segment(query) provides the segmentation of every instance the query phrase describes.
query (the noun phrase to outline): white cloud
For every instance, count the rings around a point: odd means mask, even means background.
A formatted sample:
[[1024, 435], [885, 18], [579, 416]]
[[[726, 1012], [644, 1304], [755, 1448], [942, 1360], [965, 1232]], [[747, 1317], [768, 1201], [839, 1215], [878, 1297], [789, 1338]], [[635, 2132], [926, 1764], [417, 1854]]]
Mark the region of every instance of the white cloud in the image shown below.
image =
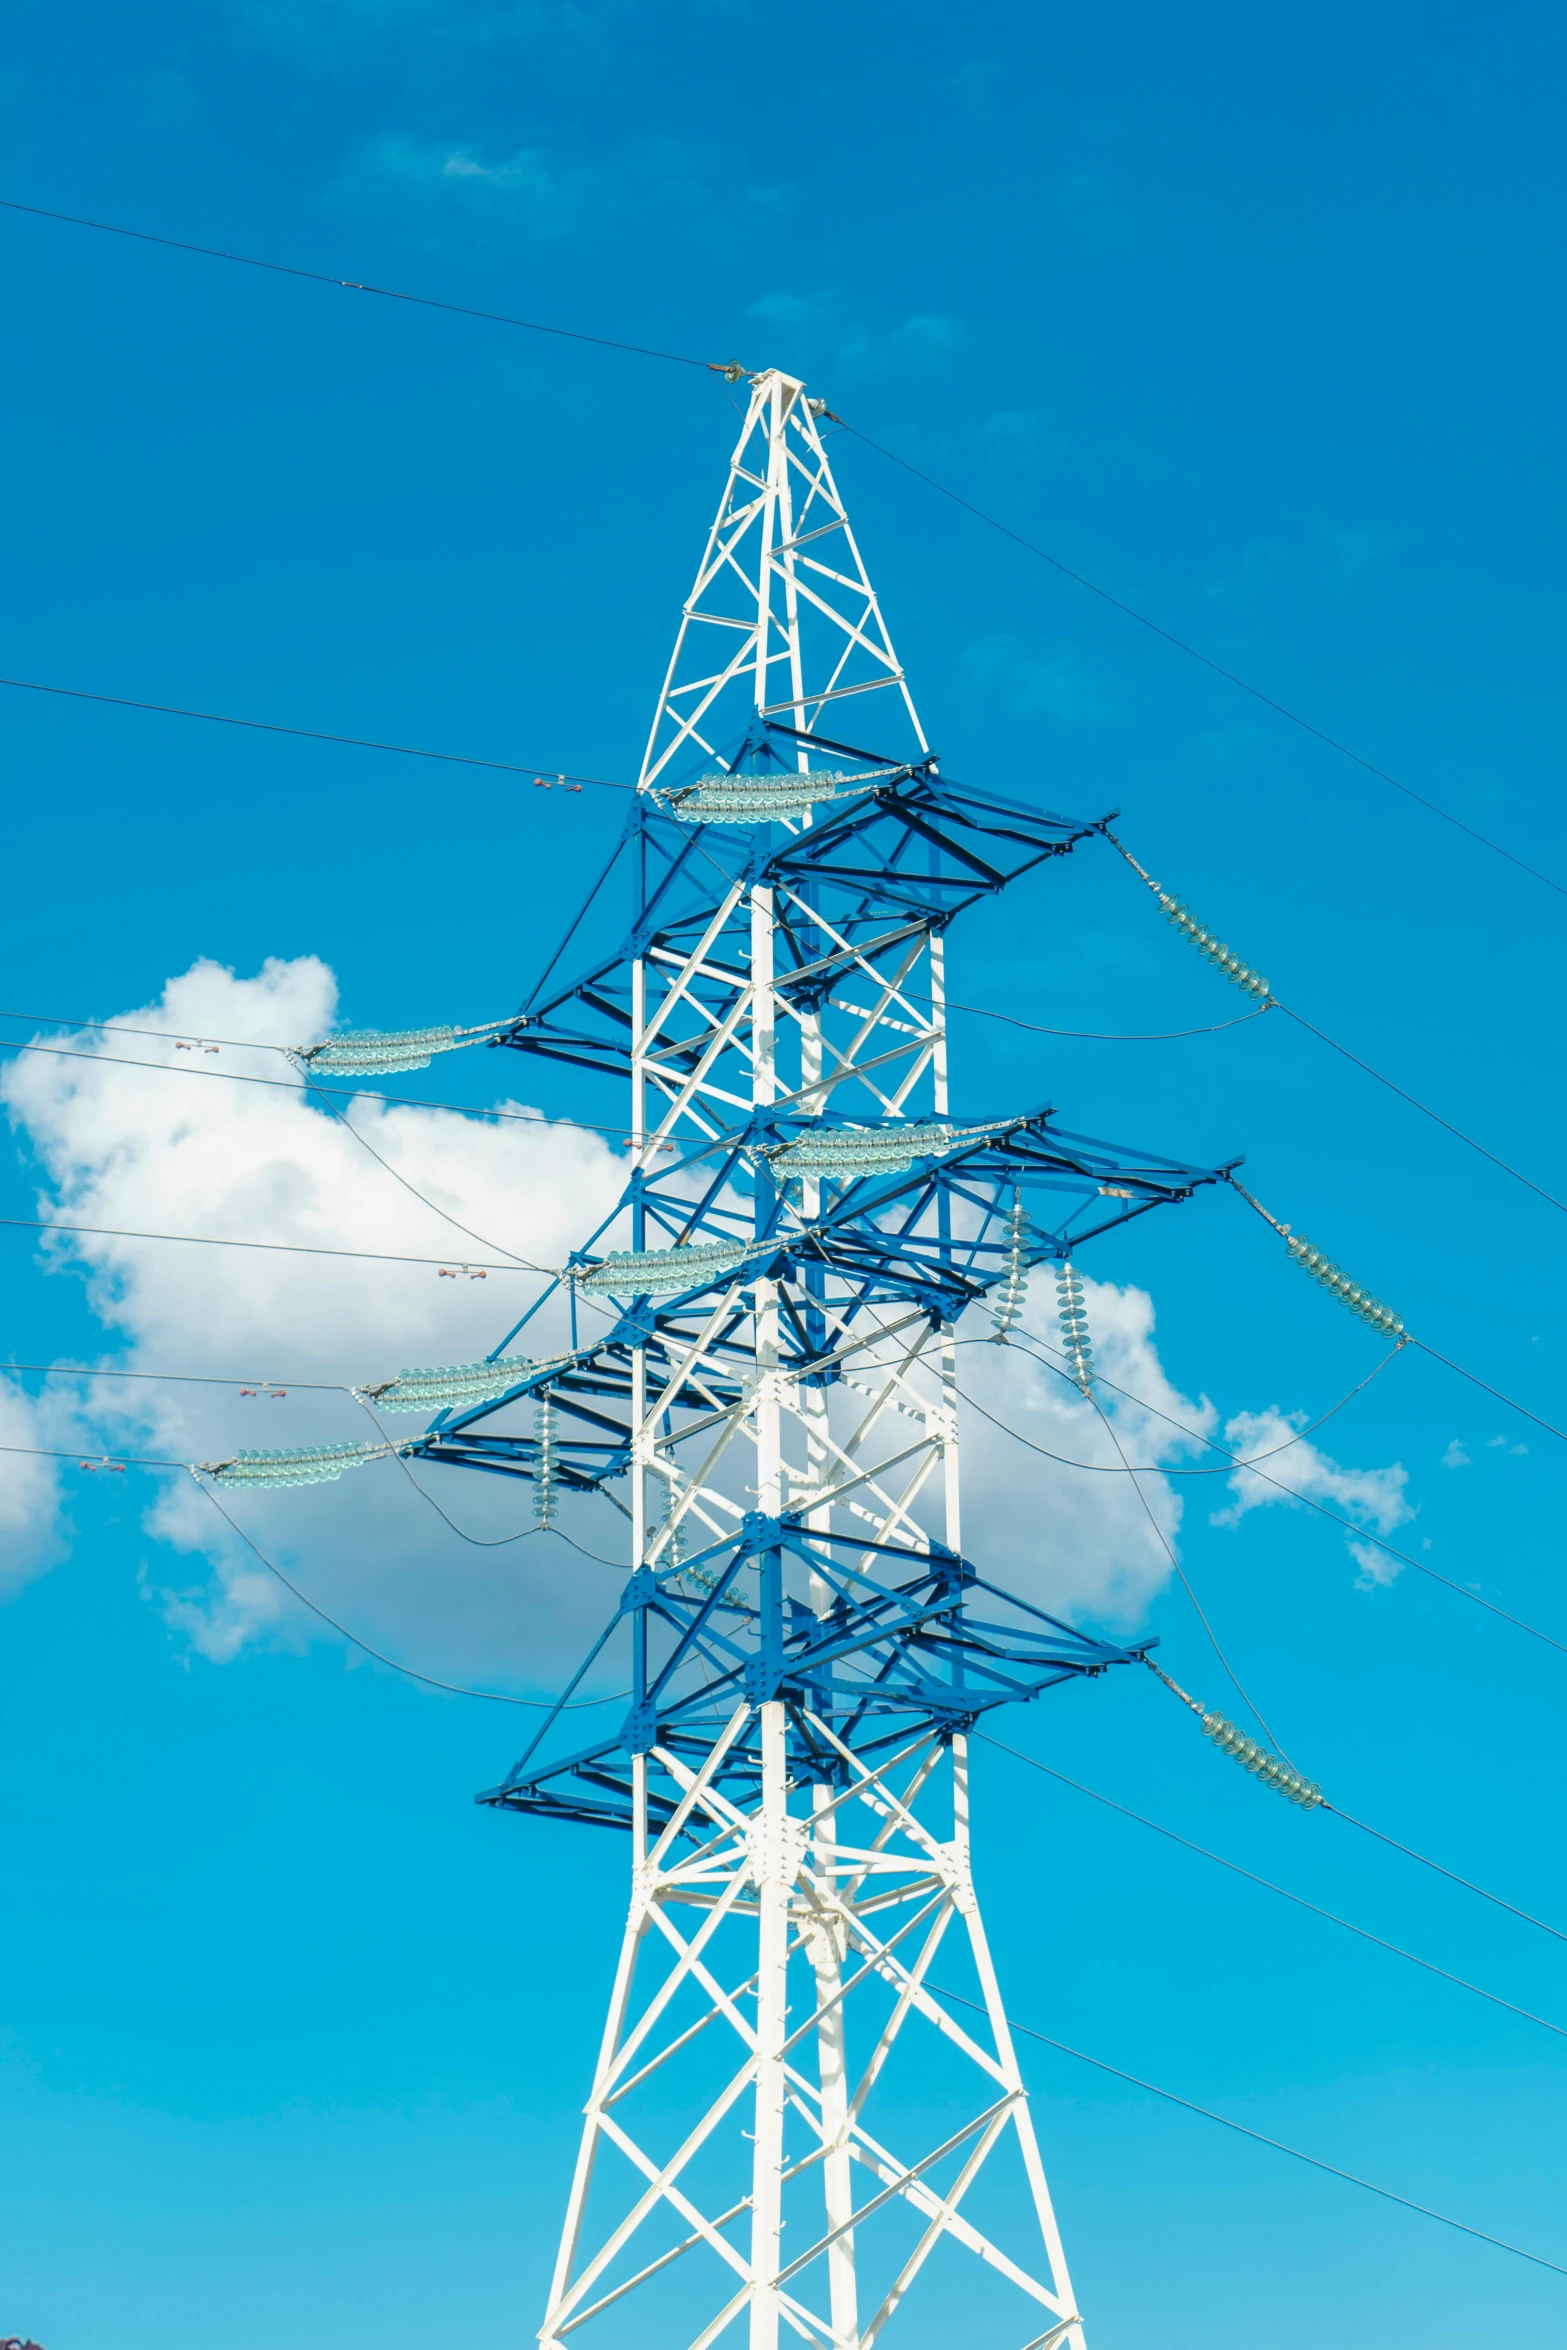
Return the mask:
[[[1298, 1498], [1317, 1500], [1386, 1537], [1416, 1514], [1406, 1498], [1407, 1471], [1399, 1464], [1368, 1470], [1345, 1468], [1308, 1441], [1297, 1438], [1308, 1418], [1304, 1412], [1286, 1413], [1275, 1406], [1261, 1412], [1241, 1412], [1227, 1421], [1224, 1432], [1225, 1447], [1244, 1458], [1258, 1458], [1265, 1475], [1253, 1469], [1236, 1469], [1227, 1481], [1232, 1502], [1210, 1520], [1217, 1526], [1236, 1526], [1247, 1514], [1270, 1503], [1294, 1507]], [[1398, 1567], [1372, 1545], [1349, 1542], [1364, 1580], [1391, 1581]]]
[[[979, 1405], [1045, 1451], [1091, 1467], [1078, 1469], [1030, 1453], [975, 1409], [962, 1415], [966, 1549], [982, 1561], [986, 1576], [1063, 1615], [1084, 1614], [1125, 1629], [1136, 1623], [1170, 1574], [1168, 1555], [1148, 1511], [1173, 1548], [1184, 1514], [1181, 1496], [1156, 1467], [1133, 1484], [1098, 1413], [1062, 1376], [1043, 1367], [1020, 1347], [977, 1343], [959, 1352], [959, 1386]], [[1213, 1431], [1218, 1416], [1209, 1401], [1188, 1399], [1169, 1383], [1154, 1345], [1154, 1306], [1146, 1291], [1083, 1279], [1096, 1362], [1107, 1378], [1154, 1409], [1098, 1390], [1131, 1466], [1180, 1463], [1205, 1449], [1157, 1415], [1165, 1414], [1201, 1435]], [[1036, 1273], [1032, 1285], [1042, 1301], [1049, 1276]], [[1044, 1318], [1038, 1302], [1024, 1320], [1037, 1326]], [[974, 1315], [972, 1336], [984, 1334], [985, 1318]]]
[[[516, 1255], [553, 1266], [615, 1202], [624, 1167], [601, 1137], [567, 1126], [492, 1123], [451, 1112], [357, 1102], [352, 1122], [391, 1168], [492, 1245], [466, 1239], [388, 1173], [342, 1124], [295, 1092], [190, 1074], [192, 1069], [288, 1077], [278, 1053], [243, 1046], [191, 1061], [152, 1040], [86, 1036], [72, 1045], [170, 1063], [169, 1075], [89, 1061], [24, 1055], [5, 1072], [2, 1091], [49, 1181], [42, 1208], [71, 1222], [423, 1257]], [[90, 1303], [120, 1348], [103, 1359], [127, 1367], [290, 1383], [285, 1402], [206, 1387], [65, 1382], [37, 1407], [0, 1388], [9, 1441], [57, 1442], [192, 1461], [278, 1444], [373, 1438], [376, 1432], [346, 1393], [311, 1393], [309, 1383], [366, 1382], [412, 1364], [471, 1359], [488, 1351], [541, 1284], [520, 1274], [444, 1281], [434, 1268], [97, 1237], [51, 1238], [45, 1263], [87, 1269]], [[546, 1679], [588, 1624], [601, 1621], [612, 1579], [548, 1540], [477, 1550], [452, 1535], [394, 1464], [374, 1464], [321, 1487], [233, 1496], [234, 1515], [321, 1604], [370, 1640], [447, 1677], [490, 1671]], [[160, 1484], [142, 1524], [198, 1570], [194, 1577], [154, 1566], [150, 1582], [190, 1584], [169, 1606], [180, 1627], [210, 1656], [225, 1657], [261, 1633], [314, 1638], [316, 1628], [231, 1536], [190, 1478]], [[336, 987], [325, 965], [304, 957], [242, 980], [207, 962], [171, 982], [159, 1004], [121, 1017], [170, 1036], [310, 1042], [330, 1028]], [[48, 1558], [49, 1481], [42, 1464], [0, 1454], [0, 1535], [13, 1577]], [[531, 1489], [500, 1479], [425, 1472], [432, 1493], [465, 1531], [490, 1540], [531, 1524]], [[553, 1352], [565, 1333], [542, 1315], [536, 1351]]]
[[50, 1437], [63, 1435], [68, 1447], [72, 1433], [54, 1398], [34, 1406], [17, 1383], [0, 1377], [0, 1594], [9, 1594], [53, 1563], [60, 1551], [61, 1463], [31, 1456], [29, 1448], [45, 1445]]
[[1357, 1577], [1357, 1586], [1362, 1589], [1388, 1586], [1395, 1582], [1402, 1571], [1402, 1563], [1371, 1543], [1350, 1539], [1348, 1548], [1360, 1571]]
[[1454, 1470], [1471, 1465], [1471, 1458], [1460, 1439], [1456, 1437], [1450, 1440], [1441, 1458], [1441, 1464], [1445, 1469]]
[[[41, 1211], [78, 1224], [427, 1258], [518, 1256], [553, 1267], [615, 1206], [625, 1160], [592, 1131], [358, 1100], [351, 1131], [292, 1087], [223, 1081], [220, 1076], [291, 1078], [275, 1045], [316, 1040], [333, 1026], [337, 985], [324, 963], [305, 956], [242, 978], [206, 961], [169, 983], [157, 1005], [120, 1016], [155, 1036], [70, 1038], [83, 1060], [24, 1054], [4, 1071], [0, 1091], [42, 1170]], [[237, 1449], [375, 1437], [344, 1386], [489, 1352], [541, 1285], [526, 1274], [443, 1281], [432, 1266], [58, 1234], [42, 1250], [46, 1268], [86, 1274], [89, 1300], [106, 1331], [105, 1365], [288, 1384], [285, 1401], [218, 1386], [59, 1381], [37, 1402], [0, 1379], [0, 1442], [151, 1455], [179, 1462], [227, 1458]], [[532, 1488], [524, 1483], [427, 1468], [420, 1482], [473, 1542], [453, 1533], [395, 1463], [379, 1462], [317, 1487], [226, 1496], [236, 1519], [317, 1603], [379, 1649], [446, 1680], [537, 1689], [555, 1686], [608, 1616], [617, 1578], [549, 1537], [507, 1541], [532, 1527]], [[964, 1411], [966, 1547], [994, 1580], [1060, 1612], [1130, 1628], [1170, 1572], [1164, 1546], [1094, 1409], [1019, 1348], [970, 1343], [959, 1350], [960, 1384], [979, 1404], [1079, 1470], [1039, 1457], [971, 1409]], [[182, 1640], [217, 1662], [258, 1640], [295, 1645], [328, 1638], [226, 1528], [193, 1479], [175, 1473], [149, 1488], [145, 1584]], [[1201, 1451], [1155, 1413], [1211, 1433], [1215, 1407], [1176, 1392], [1161, 1367], [1146, 1293], [1084, 1280], [1100, 1368], [1156, 1410], [1104, 1397], [1163, 1537], [1179, 1541], [1182, 1498], [1161, 1470]], [[62, 1549], [73, 1466], [0, 1452], [0, 1562], [13, 1585], [48, 1566]], [[1344, 1470], [1304, 1443], [1280, 1462], [1287, 1481], [1382, 1532], [1409, 1516], [1402, 1469]], [[566, 1529], [610, 1560], [623, 1556], [623, 1518], [604, 1500], [569, 1506]], [[1229, 1421], [1231, 1449], [1261, 1451], [1300, 1424], [1275, 1409]], [[1238, 1477], [1226, 1523], [1280, 1496], [1255, 1478]], [[521, 1345], [545, 1355], [565, 1341], [564, 1319], [548, 1307]], [[174, 1039], [229, 1038], [217, 1056], [176, 1052]], [[109, 1053], [159, 1065], [124, 1068]]]

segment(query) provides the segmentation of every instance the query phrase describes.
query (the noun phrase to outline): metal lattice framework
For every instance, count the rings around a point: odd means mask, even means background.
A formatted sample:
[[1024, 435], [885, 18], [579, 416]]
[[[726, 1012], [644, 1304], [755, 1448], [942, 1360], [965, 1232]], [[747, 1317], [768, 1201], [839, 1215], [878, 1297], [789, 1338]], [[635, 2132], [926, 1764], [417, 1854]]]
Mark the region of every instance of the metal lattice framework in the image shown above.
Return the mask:
[[[609, 1492], [630, 1517], [629, 1574], [616, 1612], [567, 1693], [623, 1663], [633, 1694], [620, 1730], [574, 1751], [558, 1708], [488, 1805], [631, 1831], [630, 1909], [541, 2340], [706, 2346], [727, 2335], [773, 2350], [782, 2334], [836, 2350], [947, 2339], [956, 2309], [974, 2350], [1083, 2350], [1080, 2322], [969, 1870], [967, 1730], [985, 1712], [1140, 1655], [1078, 1631], [987, 1582], [963, 1553], [957, 1469], [956, 1325], [994, 1290], [1218, 1175], [1063, 1133], [1047, 1106], [962, 1122], [949, 1109], [943, 940], [951, 921], [1097, 828], [947, 780], [929, 750], [800, 382], [772, 370], [758, 376], [657, 709], [626, 839], [634, 872], [633, 928], [623, 948], [521, 1016], [497, 1043], [630, 1082], [631, 1177], [614, 1216], [570, 1261], [571, 1346], [474, 1407], [444, 1411], [418, 1446], [426, 1459], [543, 1483], [545, 1514], [569, 1493]], [[909, 2108], [948, 2116], [937, 2143], [909, 2146]], [[854, 748], [836, 704], [876, 696], [851, 731], [879, 748]], [[508, 1357], [543, 1298], [494, 1351]], [[937, 1963], [967, 1989], [938, 1990]]]

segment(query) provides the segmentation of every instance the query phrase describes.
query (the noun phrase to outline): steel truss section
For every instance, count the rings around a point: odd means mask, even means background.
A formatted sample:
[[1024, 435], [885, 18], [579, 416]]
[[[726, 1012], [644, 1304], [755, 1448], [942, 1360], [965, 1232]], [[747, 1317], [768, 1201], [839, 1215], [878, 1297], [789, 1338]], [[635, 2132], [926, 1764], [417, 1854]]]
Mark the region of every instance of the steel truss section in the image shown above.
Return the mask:
[[[616, 1212], [494, 1351], [507, 1358], [549, 1295], [570, 1302], [570, 1345], [494, 1400], [441, 1414], [418, 1445], [428, 1461], [549, 1482], [548, 1494], [610, 1492], [630, 1519], [625, 1591], [565, 1698], [609, 1668], [630, 1671], [632, 1705], [613, 1736], [573, 1750], [559, 1706], [506, 1780], [478, 1799], [500, 1810], [630, 1831], [631, 1907], [542, 2340], [706, 2348], [726, 2335], [775, 2350], [782, 2336], [835, 2350], [931, 2339], [952, 2263], [969, 2262], [960, 2338], [974, 2350], [1082, 2350], [1081, 2328], [969, 1874], [966, 1732], [988, 1711], [1134, 1658], [997, 1589], [964, 1554], [958, 1487], [957, 1325], [993, 1292], [1222, 1174], [1066, 1133], [1046, 1106], [958, 1119], [949, 1102], [945, 951], [951, 923], [1100, 828], [947, 778], [926, 741], [801, 383], [772, 369], [756, 377], [725, 491], [682, 618], [623, 845], [634, 876], [630, 934], [493, 1040], [629, 1084], [629, 1183]], [[549, 1398], [547, 1451], [523, 1423]], [[951, 2122], [918, 2134], [925, 2093]]]
[[[630, 1907], [541, 2337], [548, 2350], [576, 2343], [682, 2342], [701, 2350], [743, 2325], [754, 2350], [796, 2340], [819, 2350], [869, 2350], [922, 2289], [938, 2290], [965, 2340], [1008, 2350], [1082, 2350], [1081, 2326], [1024, 2088], [986, 1940], [970, 1871], [966, 1740], [918, 1733], [873, 1767], [822, 1719], [774, 1701], [736, 1706], [700, 1761], [658, 1743], [631, 1763], [636, 1830]], [[759, 1749], [759, 1788], [745, 1804], [721, 1786], [727, 1754], [748, 1735]], [[742, 2113], [754, 2122], [749, 2192], [736, 2194], [726, 2151]], [[669, 2097], [670, 2070], [691, 2070], [699, 2048], [705, 2108]], [[916, 2112], [939, 2079], [941, 2124], [914, 2137]], [[815, 1752], [814, 1777], [791, 1775], [791, 1728]], [[957, 1996], [939, 1986], [936, 1968], [970, 1986]]]

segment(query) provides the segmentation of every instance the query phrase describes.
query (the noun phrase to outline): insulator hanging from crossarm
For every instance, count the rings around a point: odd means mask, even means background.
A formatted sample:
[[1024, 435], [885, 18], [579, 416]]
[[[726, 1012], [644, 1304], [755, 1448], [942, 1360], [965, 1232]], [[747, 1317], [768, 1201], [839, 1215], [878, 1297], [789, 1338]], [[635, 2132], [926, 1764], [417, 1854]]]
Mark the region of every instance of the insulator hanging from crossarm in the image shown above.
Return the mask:
[[648, 794], [678, 821], [689, 824], [758, 824], [794, 817], [906, 770], [899, 766], [857, 773], [829, 770], [717, 771], [700, 776], [690, 785], [673, 789], [656, 788]]
[[534, 1514], [540, 1525], [548, 1527], [554, 1519], [558, 1486], [558, 1442], [557, 1413], [553, 1397], [547, 1389], [539, 1397], [535, 1409]]
[[831, 1176], [854, 1178], [903, 1172], [925, 1157], [939, 1156], [1012, 1130], [1020, 1121], [1005, 1120], [965, 1127], [942, 1122], [883, 1128], [825, 1126], [764, 1150], [775, 1174], [789, 1178]]
[[1267, 1750], [1224, 1717], [1203, 1707], [1145, 1654], [1142, 1660], [1162, 1683], [1199, 1719], [1203, 1732], [1220, 1751], [1231, 1756], [1256, 1779], [1301, 1809], [1312, 1810], [1327, 1802], [1319, 1786], [1303, 1777], [1291, 1764]]
[[1171, 924], [1181, 931], [1219, 971], [1264, 1007], [1273, 1000], [1267, 982], [1211, 932], [1203, 927], [1180, 900], [1165, 892], [1107, 827], [1100, 827], [1105, 837], [1156, 897]]
[[1276, 1218], [1230, 1174], [1231, 1187], [1284, 1239], [1289, 1255], [1333, 1297], [1380, 1334], [1403, 1343], [1407, 1335], [1402, 1319], [1391, 1309], [1352, 1280], [1342, 1269], [1315, 1246]]
[[1230, 1755], [1263, 1784], [1280, 1793], [1302, 1809], [1318, 1808], [1324, 1800], [1320, 1787], [1304, 1779], [1290, 1766], [1266, 1750], [1222, 1716], [1205, 1711], [1200, 1715], [1203, 1731], [1223, 1753]]
[[1091, 1340], [1080, 1277], [1070, 1259], [1056, 1261], [1055, 1272], [1058, 1295], [1058, 1323], [1061, 1334], [1061, 1350], [1065, 1357], [1068, 1373], [1086, 1396], [1094, 1375]]
[[200, 1472], [222, 1487], [237, 1489], [279, 1488], [335, 1480], [343, 1470], [397, 1454], [401, 1448], [393, 1443], [373, 1444], [341, 1444], [316, 1447], [241, 1453], [225, 1461], [199, 1464]]
[[[402, 1369], [393, 1380], [356, 1388], [353, 1393], [387, 1411], [424, 1411], [461, 1407], [493, 1400], [540, 1371], [554, 1367], [550, 1362], [542, 1365], [523, 1355], [488, 1361], [427, 1369]], [[563, 1364], [572, 1358], [561, 1357], [554, 1360]]]
[[334, 1038], [294, 1051], [290, 1057], [309, 1074], [382, 1075], [410, 1072], [428, 1067], [434, 1057], [492, 1035], [508, 1022], [491, 1022], [467, 1028], [444, 1025], [399, 1032], [366, 1032]]
[[1015, 1193], [1007, 1215], [1005, 1231], [1006, 1256], [1002, 1279], [993, 1296], [992, 1309], [996, 1343], [1005, 1343], [1019, 1320], [1026, 1304], [1028, 1276], [1027, 1251], [1032, 1225], [1019, 1193]]
[[[740, 1270], [758, 1250], [756, 1243], [730, 1242], [687, 1244], [661, 1250], [611, 1252], [600, 1264], [572, 1270], [571, 1277], [585, 1293], [628, 1297], [696, 1288], [727, 1273]], [[767, 1243], [764, 1247], [769, 1251], [777, 1244]]]

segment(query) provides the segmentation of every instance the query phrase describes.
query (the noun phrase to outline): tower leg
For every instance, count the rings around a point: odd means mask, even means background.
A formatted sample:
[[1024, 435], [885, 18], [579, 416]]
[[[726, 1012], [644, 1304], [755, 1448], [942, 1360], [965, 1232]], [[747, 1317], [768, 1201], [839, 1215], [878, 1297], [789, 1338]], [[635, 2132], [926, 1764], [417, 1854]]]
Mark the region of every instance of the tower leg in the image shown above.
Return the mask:
[[[807, 1706], [739, 1705], [721, 1740], [699, 1764], [663, 1747], [636, 1763], [639, 1820], [655, 1807], [665, 1825], [636, 1837], [633, 1894], [541, 2336], [547, 2350], [647, 2342], [665, 2350], [783, 2350], [874, 2350], [891, 2320], [922, 2294], [931, 2256], [972, 2255], [974, 2337], [999, 2350], [1084, 2350], [1081, 2322], [969, 1871], [965, 1742], [923, 1734], [873, 1769]], [[758, 1767], [743, 1805], [721, 1787], [723, 1755], [742, 1737]], [[977, 1999], [938, 1989], [965, 1940]], [[999, 2203], [979, 2183], [992, 2165], [1016, 2183]]]
[[[982, 1919], [969, 1874], [969, 1793], [967, 1737], [961, 1736], [953, 1740], [954, 1847], [961, 1860], [966, 1896], [959, 1899], [996, 2053], [1007, 2087], [1016, 2094], [1012, 2115], [1050, 2273], [1064, 2310], [1075, 2314], [1076, 2303], [1031, 2114]], [[1085, 2350], [1083, 2330], [1075, 2318], [1049, 2339], [1049, 2350]]]
[[[828, 1918], [808, 1929], [805, 1938], [812, 1963], [818, 2013], [817, 2042], [822, 2127], [826, 2147], [823, 2165], [830, 2317], [835, 2350], [856, 2350], [858, 2339], [857, 2296], [853, 2236], [849, 2229], [853, 2216], [853, 2160], [849, 2142], [847, 2057], [843, 1986], [843, 1934], [837, 1918]], [[834, 1790], [819, 1784], [813, 1789], [815, 1874], [822, 1887], [835, 1890], [836, 1815], [829, 1807]]]
[[646, 1794], [646, 1761], [640, 1756], [634, 1761], [639, 1827], [634, 1854], [632, 1895], [590, 2098], [587, 2106], [550, 2293], [549, 2307], [538, 2337], [547, 2350], [555, 2350], [558, 2341], [556, 2326], [571, 2281], [599, 2144], [602, 2111], [614, 2079], [614, 2065], [627, 2012], [639, 1946], [648, 1924], [643, 1856]]
[[774, 1700], [762, 1706], [763, 1788], [761, 1808], [753, 1829], [759, 1915], [751, 2252], [753, 2279], [749, 2335], [750, 2350], [778, 2350], [779, 2328], [777, 2281], [781, 2263], [782, 2181], [787, 2080], [783, 2050], [787, 2032], [787, 1974], [793, 1870], [789, 1861], [790, 1824], [787, 1809], [786, 1717], [783, 1704]]

